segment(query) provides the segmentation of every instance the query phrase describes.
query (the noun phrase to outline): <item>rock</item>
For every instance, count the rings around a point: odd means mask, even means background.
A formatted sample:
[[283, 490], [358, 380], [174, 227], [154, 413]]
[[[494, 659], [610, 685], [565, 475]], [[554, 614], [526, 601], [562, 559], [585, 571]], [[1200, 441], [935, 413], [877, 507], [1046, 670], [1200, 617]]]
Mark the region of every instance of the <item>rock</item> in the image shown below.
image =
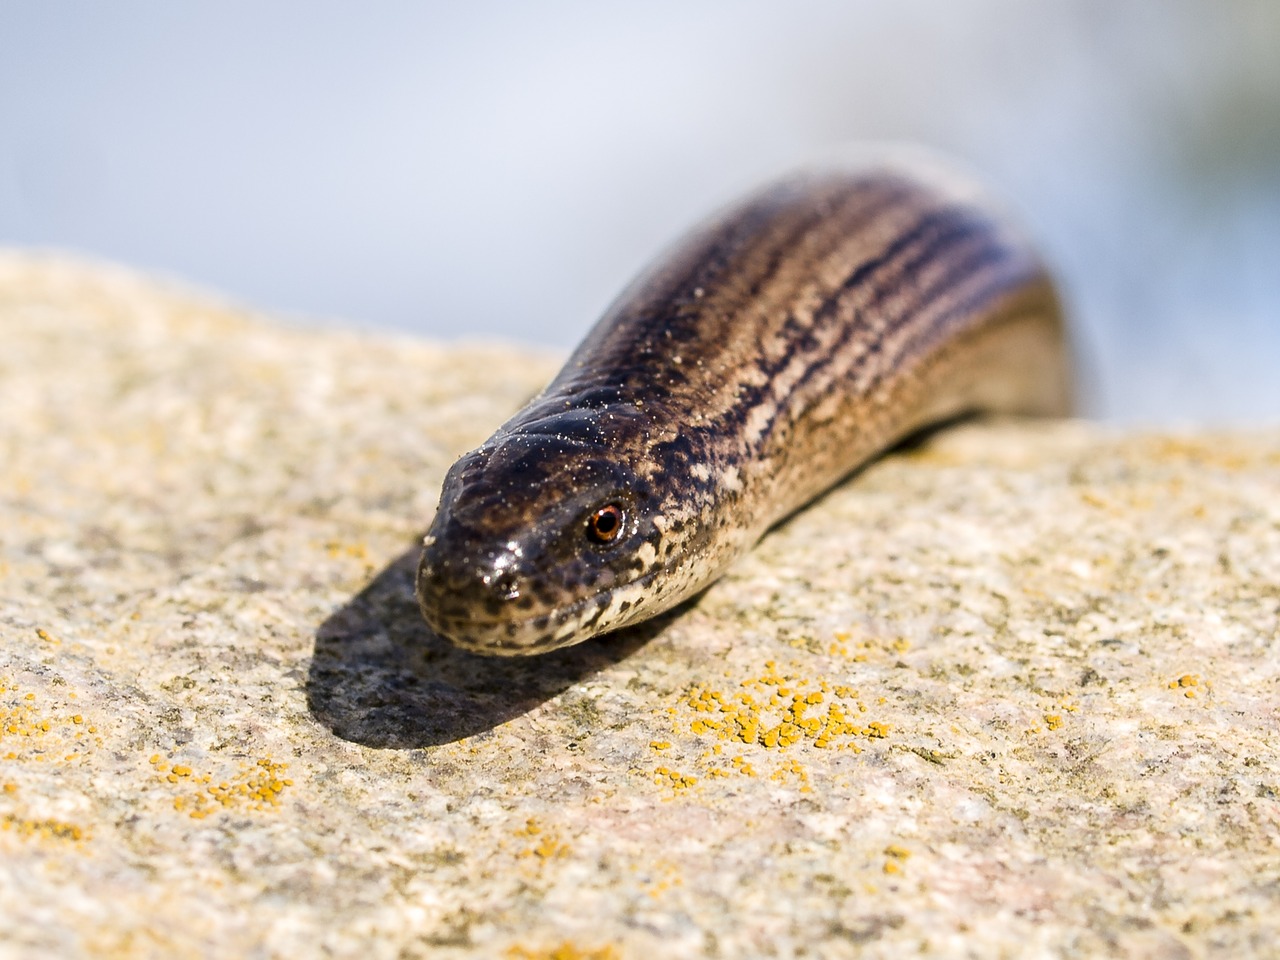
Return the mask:
[[530, 661], [492, 661], [452, 651], [428, 633], [412, 600], [412, 567], [446, 467], [542, 385], [556, 359], [497, 344], [455, 345], [289, 326], [110, 267], [11, 252], [0, 257], [0, 856], [0, 943], [6, 956], [661, 957], [980, 955], [1233, 956], [1274, 950], [1280, 933], [1280, 432], [1136, 434], [1079, 423], [971, 423], [885, 459], [795, 517], [696, 602], [641, 629]]

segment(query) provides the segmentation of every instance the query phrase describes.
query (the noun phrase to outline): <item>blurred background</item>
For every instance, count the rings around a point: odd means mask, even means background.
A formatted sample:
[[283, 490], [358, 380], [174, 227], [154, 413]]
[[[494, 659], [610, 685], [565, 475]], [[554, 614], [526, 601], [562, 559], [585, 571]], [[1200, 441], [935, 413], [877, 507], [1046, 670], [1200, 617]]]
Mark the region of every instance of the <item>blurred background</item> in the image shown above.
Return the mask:
[[568, 349], [635, 272], [687, 226], [745, 189], [842, 144], [883, 139], [915, 141], [960, 157], [1020, 214], [1063, 279], [1086, 368], [1087, 412], [1126, 423], [1239, 423], [1280, 422], [1280, 4], [1272, 0], [787, 0], [651, 0], [637, 5], [580, 0], [332, 3], [307, 0], [189, 4], [0, 0], [0, 244], [71, 250], [169, 275], [295, 318], [403, 330], [434, 337], [499, 337]]

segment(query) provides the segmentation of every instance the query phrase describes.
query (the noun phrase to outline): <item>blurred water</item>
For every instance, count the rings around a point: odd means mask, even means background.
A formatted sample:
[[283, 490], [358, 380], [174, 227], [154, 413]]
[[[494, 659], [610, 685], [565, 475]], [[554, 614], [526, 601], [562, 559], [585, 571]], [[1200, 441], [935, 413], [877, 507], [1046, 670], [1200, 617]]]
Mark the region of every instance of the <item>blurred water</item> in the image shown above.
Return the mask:
[[960, 156], [1018, 209], [1057, 267], [1072, 302], [1088, 367], [1091, 412], [1126, 421], [1280, 421], [1280, 5], [1268, 0], [1037, 0], [901, 0], [897, 3], [739, 0], [608, 5], [584, 2], [304, 3], [176, 5], [0, 0], [0, 243], [71, 248], [180, 276], [274, 310], [444, 336], [501, 336], [568, 347], [638, 268], [691, 222], [755, 183], [842, 143], [882, 138], [918, 141]]

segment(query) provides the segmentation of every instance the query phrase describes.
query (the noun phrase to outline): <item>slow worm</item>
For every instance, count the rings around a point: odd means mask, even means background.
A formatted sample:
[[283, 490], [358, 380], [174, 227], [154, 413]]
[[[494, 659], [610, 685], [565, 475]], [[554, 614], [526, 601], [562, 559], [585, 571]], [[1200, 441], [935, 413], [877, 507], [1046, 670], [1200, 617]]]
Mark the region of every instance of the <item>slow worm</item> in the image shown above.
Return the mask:
[[1068, 407], [1068, 363], [1058, 299], [1040, 260], [1015, 229], [967, 183], [941, 170], [889, 162], [799, 175], [764, 188], [692, 232], [625, 289], [543, 392], [449, 470], [419, 566], [416, 592], [432, 630], [462, 647], [485, 654], [524, 655], [561, 647], [649, 618], [703, 589], [776, 523], [869, 460], [919, 429], [971, 412], [1059, 415]]

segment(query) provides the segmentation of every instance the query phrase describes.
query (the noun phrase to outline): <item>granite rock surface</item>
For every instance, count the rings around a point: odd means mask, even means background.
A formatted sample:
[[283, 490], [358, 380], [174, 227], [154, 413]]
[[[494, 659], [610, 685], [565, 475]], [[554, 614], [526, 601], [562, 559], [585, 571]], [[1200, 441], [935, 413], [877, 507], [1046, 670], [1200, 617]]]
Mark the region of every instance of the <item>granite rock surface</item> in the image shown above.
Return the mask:
[[1125, 435], [1081, 423], [971, 423], [886, 458], [793, 518], [694, 603], [637, 630], [532, 660], [493, 661], [453, 651], [428, 632], [412, 599], [412, 568], [446, 468], [541, 386], [557, 359], [495, 344], [444, 345], [331, 330], [299, 329], [115, 268], [15, 252], [0, 255], [0, 949], [4, 957], [530, 957], [1275, 956], [1280, 933], [1280, 431]]

